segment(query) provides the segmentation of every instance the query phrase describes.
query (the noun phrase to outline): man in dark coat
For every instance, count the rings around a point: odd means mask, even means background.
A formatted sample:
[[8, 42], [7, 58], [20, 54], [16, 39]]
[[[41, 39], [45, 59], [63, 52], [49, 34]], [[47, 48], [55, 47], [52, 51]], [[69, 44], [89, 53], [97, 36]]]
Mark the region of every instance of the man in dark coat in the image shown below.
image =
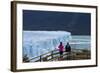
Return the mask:
[[71, 58], [71, 47], [67, 41], [67, 45], [65, 47], [65, 51], [67, 54], [67, 58], [65, 59], [70, 60], [71, 60], [72, 56]]
[[71, 52], [71, 47], [67, 41], [67, 45], [65, 47], [65, 51], [67, 52]]

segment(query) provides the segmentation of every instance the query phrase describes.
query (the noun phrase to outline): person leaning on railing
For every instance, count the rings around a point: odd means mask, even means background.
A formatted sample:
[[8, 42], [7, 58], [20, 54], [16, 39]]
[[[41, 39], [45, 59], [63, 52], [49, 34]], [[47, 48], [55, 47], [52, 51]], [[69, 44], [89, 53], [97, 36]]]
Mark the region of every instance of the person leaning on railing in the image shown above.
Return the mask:
[[62, 43], [61, 41], [58, 47], [60, 55], [60, 57], [61, 59], [64, 51], [64, 47]]
[[71, 47], [69, 43], [67, 41], [67, 45], [65, 47], [65, 52], [69, 52], [70, 54], [71, 50]]

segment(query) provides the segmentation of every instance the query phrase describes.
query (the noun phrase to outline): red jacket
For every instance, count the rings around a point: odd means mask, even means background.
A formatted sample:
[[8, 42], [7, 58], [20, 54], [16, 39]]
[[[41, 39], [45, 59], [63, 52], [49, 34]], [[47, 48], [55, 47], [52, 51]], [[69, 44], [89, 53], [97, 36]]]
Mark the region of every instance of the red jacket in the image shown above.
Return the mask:
[[59, 47], [58, 45], [59, 51], [64, 51], [64, 46], [63, 45], [59, 45]]

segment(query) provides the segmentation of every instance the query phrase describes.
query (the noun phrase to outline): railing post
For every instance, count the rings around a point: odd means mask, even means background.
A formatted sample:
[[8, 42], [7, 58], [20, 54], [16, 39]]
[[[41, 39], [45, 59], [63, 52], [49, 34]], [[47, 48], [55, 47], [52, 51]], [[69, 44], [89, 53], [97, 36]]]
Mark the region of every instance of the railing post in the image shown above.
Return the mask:
[[51, 57], [53, 61], [53, 51], [51, 51]]
[[40, 63], [42, 60], [42, 56], [40, 56]]

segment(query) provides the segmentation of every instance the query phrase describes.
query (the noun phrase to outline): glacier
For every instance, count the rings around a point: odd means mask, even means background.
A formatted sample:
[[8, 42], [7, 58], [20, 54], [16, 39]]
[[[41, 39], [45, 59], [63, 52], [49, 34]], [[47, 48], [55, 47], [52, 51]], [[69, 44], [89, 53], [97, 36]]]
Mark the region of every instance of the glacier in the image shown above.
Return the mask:
[[66, 43], [70, 41], [71, 37], [71, 33], [66, 31], [23, 31], [23, 35], [22, 38], [23, 38], [22, 42], [23, 46], [22, 45], [23, 49], [23, 56], [28, 55], [26, 56], [30, 59], [41, 55], [53, 50], [57, 48], [60, 42], [63, 42], [64, 45], [66, 45]]

